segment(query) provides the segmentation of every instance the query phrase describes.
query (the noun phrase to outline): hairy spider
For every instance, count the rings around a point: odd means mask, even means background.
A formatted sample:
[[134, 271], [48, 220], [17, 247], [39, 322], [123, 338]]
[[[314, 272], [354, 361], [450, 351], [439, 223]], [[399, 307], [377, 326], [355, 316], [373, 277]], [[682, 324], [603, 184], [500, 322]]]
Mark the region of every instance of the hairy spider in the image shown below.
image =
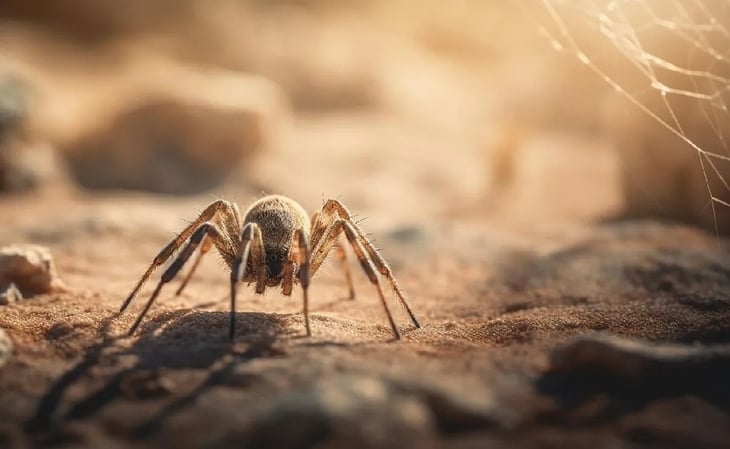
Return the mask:
[[268, 287], [281, 285], [283, 294], [290, 297], [295, 281], [303, 287], [303, 311], [307, 337], [311, 335], [308, 306], [308, 290], [310, 279], [319, 269], [331, 250], [335, 249], [344, 269], [351, 299], [355, 297], [342, 235], [346, 237], [371, 283], [375, 286], [395, 337], [399, 339], [400, 335], [386, 302], [377, 272], [386, 278], [416, 328], [420, 325], [410, 308], [387, 263], [372, 245], [344, 205], [335, 199], [327, 200], [321, 210], [315, 213], [310, 221], [305, 210], [295, 200], [279, 195], [271, 195], [262, 198], [252, 204], [243, 216], [235, 203], [219, 200], [212, 203], [174, 239], [159, 252], [120, 308], [120, 313], [126, 309], [156, 268], [163, 264], [187, 241], [171, 265], [166, 269], [144, 308], [130, 329], [129, 334], [133, 334], [165, 284], [171, 281], [199, 246], [199, 252], [191, 268], [176, 293], [180, 294], [194, 273], [203, 255], [214, 245], [230, 269], [230, 321], [229, 336], [232, 341], [235, 335], [235, 313], [238, 282], [256, 283], [255, 292], [261, 294]]

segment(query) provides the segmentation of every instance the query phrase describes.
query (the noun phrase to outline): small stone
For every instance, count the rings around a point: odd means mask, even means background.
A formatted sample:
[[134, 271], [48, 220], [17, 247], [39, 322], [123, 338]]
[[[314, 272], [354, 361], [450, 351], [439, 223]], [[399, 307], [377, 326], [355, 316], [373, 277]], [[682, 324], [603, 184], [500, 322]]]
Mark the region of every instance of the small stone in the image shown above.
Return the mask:
[[15, 284], [11, 283], [12, 284], [8, 285], [2, 293], [0, 293], [0, 305], [6, 305], [23, 300], [24, 299], [22, 294]]
[[13, 245], [0, 248], [0, 290], [7, 292], [13, 284], [23, 297], [28, 297], [40, 294], [66, 290], [65, 286], [58, 276], [52, 256], [48, 248], [37, 245]]
[[0, 329], [0, 370], [6, 365], [9, 360], [13, 350], [13, 344], [11, 339], [3, 329]]

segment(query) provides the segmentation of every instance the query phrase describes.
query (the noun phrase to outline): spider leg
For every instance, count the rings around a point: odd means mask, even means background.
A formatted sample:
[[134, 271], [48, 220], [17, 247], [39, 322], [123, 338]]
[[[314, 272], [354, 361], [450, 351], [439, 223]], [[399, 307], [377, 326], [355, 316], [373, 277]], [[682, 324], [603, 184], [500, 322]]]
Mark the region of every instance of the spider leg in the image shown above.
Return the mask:
[[[232, 203], [232, 212], [221, 216], [213, 217], [214, 221], [227, 236], [237, 236], [240, 232], [241, 224], [242, 220], [240, 210], [235, 203]], [[174, 295], [179, 296], [185, 288], [193, 276], [199, 265], [203, 257], [211, 248], [213, 243], [208, 239], [204, 237], [198, 252], [191, 268]], [[235, 254], [235, 250], [229, 242], [227, 255]]]
[[395, 338], [400, 340], [400, 335], [387, 304], [377, 273], [367, 252], [364, 248], [352, 223], [339, 217], [334, 219], [327, 228], [325, 232], [321, 234], [320, 238], [311, 256], [312, 264], [312, 274], [321, 266], [321, 262], [326, 258], [327, 254], [337, 243], [337, 239], [343, 231], [347, 239], [367, 276], [371, 283], [375, 286], [384, 309]]
[[347, 253], [342, 243], [340, 242], [335, 245], [335, 250], [337, 251], [337, 255], [340, 261], [341, 266], [344, 272], [348, 288], [348, 299], [355, 299], [355, 294], [354, 287], [349, 264], [348, 259]]
[[328, 239], [327, 236], [332, 235], [333, 228], [338, 217], [334, 211], [322, 211], [326, 214], [319, 212], [315, 213], [312, 218], [311, 243], [311, 251], [312, 255], [311, 266], [311, 274], [313, 275], [320, 267], [333, 247], [335, 248], [341, 266], [344, 272], [348, 288], [348, 299], [355, 299], [355, 293], [347, 253], [344, 246], [344, 238], [339, 243], [336, 239]]
[[209, 251], [212, 246], [212, 242], [204, 236], [202, 243], [201, 241], [200, 249], [197, 254], [190, 269], [175, 294], [175, 296], [179, 296], [187, 285], [194, 274], [201, 260], [205, 254]]
[[194, 232], [190, 238], [190, 240], [170, 266], [166, 269], [147, 303], [127, 334], [132, 335], [138, 327], [159, 294], [163, 286], [174, 278], [199, 245], [206, 235], [209, 235], [214, 241], [219, 240], [221, 235], [216, 226], [208, 221], [199, 226]]
[[[244, 278], [250, 255], [254, 260], [257, 267], [263, 265], [263, 257], [258, 262], [255, 258], [263, 256], [263, 245], [261, 238], [261, 232], [259, 226], [255, 223], [248, 223], [243, 228], [241, 235], [240, 249], [237, 253], [238, 255], [232, 264], [230, 292], [230, 313], [229, 338], [232, 342], [235, 336], [235, 318], [236, 302], [238, 285]], [[255, 249], [261, 244], [261, 252]], [[254, 248], [253, 255], [251, 249]], [[257, 245], [252, 247], [253, 244]]]
[[225, 222], [232, 225], [237, 223], [239, 230], [241, 221], [240, 212], [235, 204], [222, 200], [217, 200], [205, 208], [201, 214], [161, 250], [130, 293], [120, 308], [120, 313], [124, 312], [138, 293], [144, 284], [158, 267], [166, 262], [183, 243], [204, 223], [222, 214], [226, 217]]
[[306, 335], [311, 337], [311, 332], [309, 318], [309, 302], [308, 291], [310, 280], [310, 249], [308, 239], [304, 229], [299, 229], [294, 234], [293, 238], [295, 246], [292, 247], [293, 251], [290, 257], [293, 257], [298, 266], [298, 277], [303, 293], [303, 312], [305, 323]]
[[366, 273], [369, 279], [375, 286], [393, 332], [395, 339], [400, 339], [400, 334], [394, 321], [391, 313], [387, 305], [379, 279], [373, 267], [372, 261], [368, 257], [358, 237], [357, 233], [352, 224], [348, 221], [342, 221], [345, 234], [355, 253], [363, 269]]
[[362, 244], [379, 272], [387, 279], [399, 302], [416, 328], [421, 328], [420, 324], [408, 304], [404, 294], [397, 283], [390, 267], [384, 259], [375, 248], [358, 225], [353, 221], [352, 216], [348, 209], [339, 201], [329, 199], [322, 210], [329, 209], [335, 210], [340, 217], [349, 223], [357, 235], [358, 239]]

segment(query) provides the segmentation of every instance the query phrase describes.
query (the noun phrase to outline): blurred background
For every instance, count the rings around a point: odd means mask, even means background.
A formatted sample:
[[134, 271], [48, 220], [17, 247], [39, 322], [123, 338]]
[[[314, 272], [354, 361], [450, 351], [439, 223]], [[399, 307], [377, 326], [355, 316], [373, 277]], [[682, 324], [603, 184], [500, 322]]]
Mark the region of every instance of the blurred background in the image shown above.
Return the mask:
[[688, 2], [575, 0], [458, 1], [412, 0], [223, 0], [211, 3], [200, 0], [69, 0], [58, 4], [23, 0], [4, 0], [0, 6], [0, 189], [4, 195], [93, 195], [220, 196], [244, 201], [266, 191], [288, 194], [313, 210], [324, 197], [339, 197], [354, 209], [410, 220], [491, 220], [512, 224], [588, 222], [629, 217], [649, 217], [687, 222], [724, 233], [729, 231], [726, 141], [730, 5], [718, 0]]

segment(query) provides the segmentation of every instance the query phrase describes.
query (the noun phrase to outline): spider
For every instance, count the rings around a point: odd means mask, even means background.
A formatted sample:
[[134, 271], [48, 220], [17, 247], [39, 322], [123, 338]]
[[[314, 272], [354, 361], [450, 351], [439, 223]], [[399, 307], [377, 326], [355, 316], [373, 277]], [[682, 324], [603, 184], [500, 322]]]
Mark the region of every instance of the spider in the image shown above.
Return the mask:
[[308, 290], [310, 279], [319, 269], [331, 250], [335, 250], [344, 269], [351, 300], [355, 296], [342, 234], [350, 244], [369, 280], [375, 286], [395, 338], [400, 340], [400, 334], [386, 302], [378, 273], [384, 276], [416, 328], [420, 328], [420, 324], [411, 310], [387, 263], [368, 240], [346, 207], [338, 200], [328, 199], [322, 208], [312, 216], [311, 221], [303, 207], [290, 198], [279, 195], [269, 195], [255, 201], [243, 216], [236, 204], [219, 199], [206, 207], [201, 214], [160, 251], [146, 270], [120, 308], [123, 313], [155, 270], [169, 259], [187, 240], [187, 243], [165, 271], [145, 306], [128, 332], [133, 334], [159, 294], [163, 286], [174, 278], [196, 249], [200, 248], [191, 268], [175, 294], [181, 293], [193, 275], [202, 257], [214, 246], [230, 269], [230, 316], [229, 339], [235, 338], [235, 309], [239, 282], [255, 283], [255, 292], [261, 294], [269, 287], [281, 286], [283, 295], [290, 296], [296, 281], [301, 285], [303, 293], [303, 312], [307, 337], [311, 335], [308, 305]]

